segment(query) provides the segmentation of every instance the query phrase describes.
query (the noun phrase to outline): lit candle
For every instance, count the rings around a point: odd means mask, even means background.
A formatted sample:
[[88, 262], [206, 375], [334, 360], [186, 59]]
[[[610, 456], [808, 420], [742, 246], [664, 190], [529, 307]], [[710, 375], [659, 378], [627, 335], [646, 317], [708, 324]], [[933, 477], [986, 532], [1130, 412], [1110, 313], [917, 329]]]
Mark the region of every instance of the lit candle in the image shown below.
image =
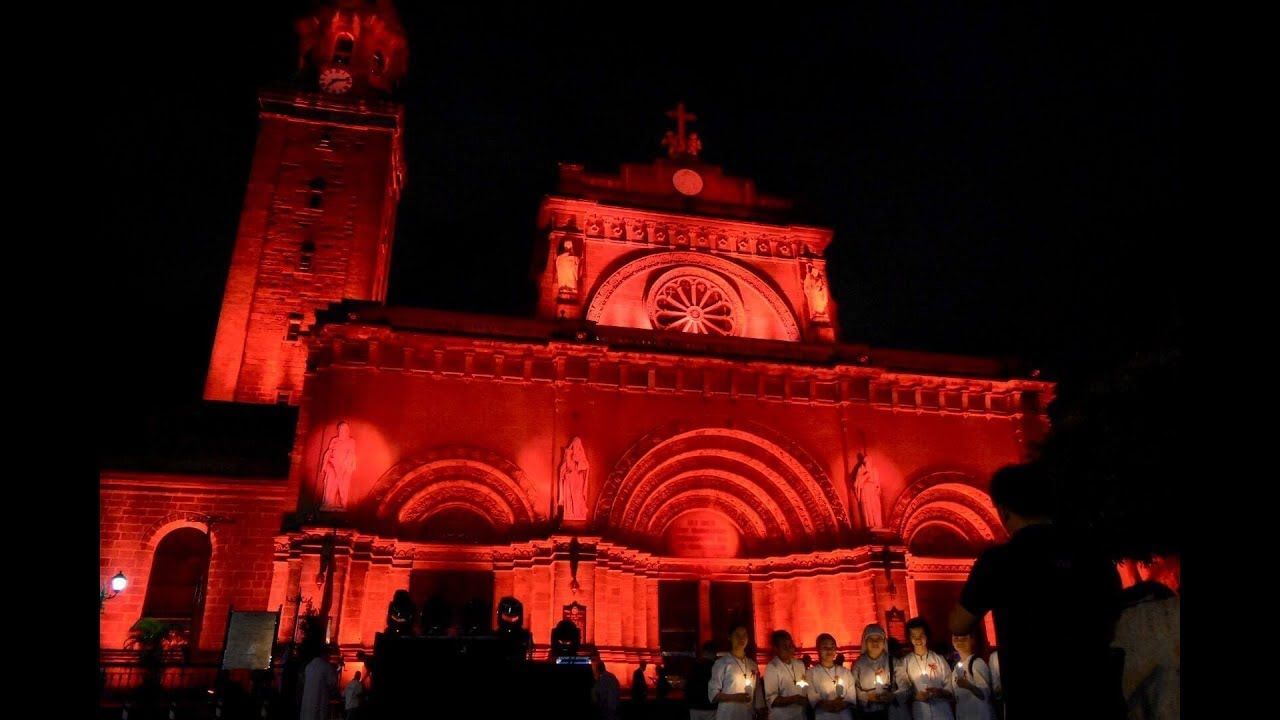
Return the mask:
[[844, 696], [845, 690], [843, 684], [842, 678], [836, 678], [836, 692], [837, 698]]
[[797, 688], [803, 689], [806, 688], [808, 684], [806, 680], [801, 678], [797, 680], [794, 683]]
[[884, 685], [884, 681], [882, 677], [878, 675], [877, 675], [875, 679], [877, 686], [882, 686]]
[[956, 673], [958, 677], [963, 677], [965, 673], [964, 666], [962, 662], [958, 662], [956, 666]]

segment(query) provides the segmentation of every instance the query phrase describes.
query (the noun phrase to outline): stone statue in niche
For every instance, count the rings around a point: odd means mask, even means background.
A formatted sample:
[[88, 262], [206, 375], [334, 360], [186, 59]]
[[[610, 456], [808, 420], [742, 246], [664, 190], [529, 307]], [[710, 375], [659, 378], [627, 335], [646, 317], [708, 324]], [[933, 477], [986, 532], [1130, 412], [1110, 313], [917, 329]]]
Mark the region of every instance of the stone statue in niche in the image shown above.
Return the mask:
[[687, 146], [687, 151], [689, 155], [696, 157], [700, 154], [703, 144], [700, 138], [696, 132], [689, 134]]
[[569, 559], [571, 576], [570, 589], [575, 594], [581, 588], [577, 578], [581, 557], [581, 544], [575, 535], [569, 543]]
[[558, 287], [561, 292], [576, 293], [578, 288], [580, 259], [575, 255], [572, 240], [565, 240], [556, 258], [556, 274]]
[[667, 129], [660, 144], [666, 148], [669, 158], [676, 158], [680, 151], [680, 144], [675, 132]]
[[575, 436], [563, 451], [559, 474], [559, 496], [564, 521], [587, 521], [587, 494], [589, 467], [581, 439]]
[[854, 494], [861, 512], [864, 525], [867, 529], [880, 529], [884, 528], [881, 492], [881, 486], [877, 474], [871, 469], [868, 456], [864, 451], [857, 454], [857, 461], [852, 472]]
[[827, 319], [829, 297], [826, 278], [822, 270], [816, 264], [809, 264], [803, 280], [803, 289], [809, 304], [812, 319]]
[[321, 510], [346, 510], [349, 498], [351, 476], [356, 465], [356, 451], [354, 438], [351, 436], [349, 424], [345, 421], [338, 421], [336, 428], [336, 435], [330, 439], [321, 458], [319, 481], [322, 499]]

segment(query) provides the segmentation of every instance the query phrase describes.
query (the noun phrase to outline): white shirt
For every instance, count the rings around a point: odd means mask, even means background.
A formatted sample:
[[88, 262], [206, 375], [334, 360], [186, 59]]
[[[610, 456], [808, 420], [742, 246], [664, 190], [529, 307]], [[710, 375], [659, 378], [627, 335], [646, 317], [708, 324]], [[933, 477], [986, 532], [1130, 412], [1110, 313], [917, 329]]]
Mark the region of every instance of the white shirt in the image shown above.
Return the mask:
[[1004, 703], [1002, 699], [996, 699], [996, 696], [1002, 696], [1002, 683], [1000, 673], [999, 660], [998, 651], [993, 651], [988, 658], [988, 662], [992, 677], [993, 697], [993, 704], [997, 703], [1003, 708]]
[[994, 720], [993, 689], [994, 684], [990, 669], [984, 660], [979, 657], [972, 658], [972, 670], [970, 670], [970, 657], [962, 657], [957, 668], [953, 670], [953, 678], [959, 678], [962, 673], [971, 685], [982, 689], [985, 698], [980, 699], [972, 691], [955, 685], [956, 700], [956, 720]]
[[1129, 717], [1144, 720], [1162, 720], [1181, 717], [1180, 618], [1180, 596], [1165, 599], [1143, 601], [1123, 611], [1117, 623], [1113, 645], [1125, 649], [1125, 655], [1122, 687], [1129, 707]]
[[[818, 663], [808, 669], [807, 678], [810, 685], [808, 692], [810, 703], [815, 707], [815, 720], [852, 720], [852, 706], [855, 702], [854, 683], [853, 677], [849, 670], [842, 665], [837, 665], [827, 668]], [[839, 712], [829, 712], [818, 707], [818, 702], [844, 698], [850, 705]]]
[[[881, 689], [894, 693], [905, 707], [914, 691], [906, 678], [901, 661], [896, 659], [890, 662], [890, 654], [886, 651], [874, 660], [867, 654], [861, 654], [850, 671], [854, 679], [858, 706], [864, 710], [875, 712], [891, 707], [891, 703], [874, 702], [870, 700], [871, 693]], [[892, 690], [896, 681], [897, 691]]]
[[914, 720], [954, 720], [950, 699], [937, 698], [927, 701], [914, 701], [914, 693], [929, 688], [946, 690], [954, 693], [955, 689], [952, 669], [946, 660], [936, 653], [930, 651], [922, 658], [913, 651], [901, 660], [907, 679], [913, 686], [911, 707]]
[[[715, 703], [718, 693], [733, 694], [750, 692], [757, 701], [762, 698], [759, 691], [759, 672], [757, 663], [751, 657], [737, 658], [729, 653], [717, 659], [712, 669], [711, 679], [708, 686], [708, 699]], [[717, 702], [716, 720], [754, 720], [754, 702], [722, 702]]]
[[323, 720], [327, 713], [328, 702], [331, 694], [337, 689], [337, 678], [335, 669], [324, 657], [317, 657], [312, 659], [305, 669], [300, 716], [300, 720]]
[[[763, 679], [765, 702], [769, 709], [769, 720], [802, 720], [805, 716], [805, 712], [808, 702], [807, 689], [797, 683], [807, 683], [805, 667], [801, 661], [793, 658], [789, 664], [783, 662], [779, 657], [774, 657], [765, 668]], [[778, 697], [797, 696], [805, 697], [805, 702], [792, 705], [774, 706], [774, 702]]]

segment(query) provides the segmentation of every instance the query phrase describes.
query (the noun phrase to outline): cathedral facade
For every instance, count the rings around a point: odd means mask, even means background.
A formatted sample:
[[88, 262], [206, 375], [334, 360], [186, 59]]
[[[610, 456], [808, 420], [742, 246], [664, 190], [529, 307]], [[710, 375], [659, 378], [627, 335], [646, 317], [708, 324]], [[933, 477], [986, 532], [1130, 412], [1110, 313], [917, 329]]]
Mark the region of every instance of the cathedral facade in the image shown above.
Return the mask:
[[143, 615], [185, 622], [195, 649], [215, 654], [224, 640], [228, 610], [280, 610], [279, 640], [290, 639], [302, 614], [320, 615], [353, 673], [383, 627], [394, 592], [407, 589], [420, 608], [434, 597], [457, 609], [479, 607], [491, 622], [500, 597], [521, 599], [537, 652], [545, 654], [554, 625], [569, 618], [606, 661], [625, 672], [723, 640], [732, 622], [747, 622], [763, 650], [770, 630], [785, 628], [810, 651], [819, 632], [831, 632], [852, 658], [864, 624], [877, 621], [901, 638], [904, 618], [922, 614], [941, 629], [977, 552], [1005, 535], [985, 488], [995, 468], [1025, 459], [1028, 445], [1043, 434], [1052, 387], [992, 360], [892, 350], [842, 342], [824, 257], [834, 232], [794, 222], [790, 203], [703, 161], [693, 113], [676, 106], [663, 157], [600, 174], [567, 163], [535, 219], [541, 272], [535, 317], [497, 317], [386, 305], [396, 207], [405, 176], [404, 115], [393, 92], [406, 67], [407, 41], [389, 3], [336, 2], [298, 24], [308, 87], [260, 93], [260, 130], [206, 383], [208, 401], [297, 405], [298, 418], [288, 477], [236, 478], [104, 471], [101, 478], [102, 570], [130, 577], [130, 591], [104, 606], [100, 639], [104, 650], [122, 648], [130, 627]]

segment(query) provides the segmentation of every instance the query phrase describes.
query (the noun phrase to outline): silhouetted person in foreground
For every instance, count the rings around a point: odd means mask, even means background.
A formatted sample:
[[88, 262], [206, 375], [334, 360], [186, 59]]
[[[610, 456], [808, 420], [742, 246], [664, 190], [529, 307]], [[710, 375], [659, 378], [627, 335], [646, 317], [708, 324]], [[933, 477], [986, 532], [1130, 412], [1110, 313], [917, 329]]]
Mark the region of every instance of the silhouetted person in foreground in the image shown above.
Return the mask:
[[[1007, 543], [988, 549], [976, 560], [951, 619], [952, 634], [971, 634], [987, 611], [992, 611], [1000, 644], [1001, 682], [1009, 720], [1091, 717], [1100, 720], [1125, 717], [1120, 688], [1120, 665], [1109, 647], [1119, 609], [1120, 579], [1114, 564], [1053, 524], [1050, 484], [1034, 463], [1002, 467], [992, 478], [991, 497], [1011, 538]], [[1069, 666], [1051, 660], [1049, 648], [1069, 657]]]
[[686, 704], [690, 711], [690, 718], [709, 717], [714, 717], [716, 707], [715, 703], [709, 701], [708, 695], [705, 689], [709, 685], [716, 657], [715, 646], [713, 642], [707, 642], [702, 645], [698, 657], [690, 669], [684, 684], [684, 695]]
[[343, 691], [344, 706], [345, 714], [345, 720], [357, 720], [362, 714], [360, 710], [361, 702], [364, 695], [364, 688], [361, 680], [362, 676], [362, 672], [358, 671], [354, 674], [353, 679], [347, 684]]
[[592, 666], [595, 682], [592, 691], [592, 697], [601, 720], [618, 720], [619, 716], [620, 690], [620, 684], [616, 676], [607, 671], [605, 663], [597, 655], [593, 660]]
[[638, 669], [632, 674], [631, 696], [633, 702], [643, 702], [647, 700], [647, 694], [648, 688], [645, 673], [647, 666], [647, 661], [640, 661]]
[[667, 672], [666, 667], [660, 665], [656, 667], [656, 696], [659, 701], [666, 700], [669, 696], [671, 689], [671, 684], [667, 676]]

